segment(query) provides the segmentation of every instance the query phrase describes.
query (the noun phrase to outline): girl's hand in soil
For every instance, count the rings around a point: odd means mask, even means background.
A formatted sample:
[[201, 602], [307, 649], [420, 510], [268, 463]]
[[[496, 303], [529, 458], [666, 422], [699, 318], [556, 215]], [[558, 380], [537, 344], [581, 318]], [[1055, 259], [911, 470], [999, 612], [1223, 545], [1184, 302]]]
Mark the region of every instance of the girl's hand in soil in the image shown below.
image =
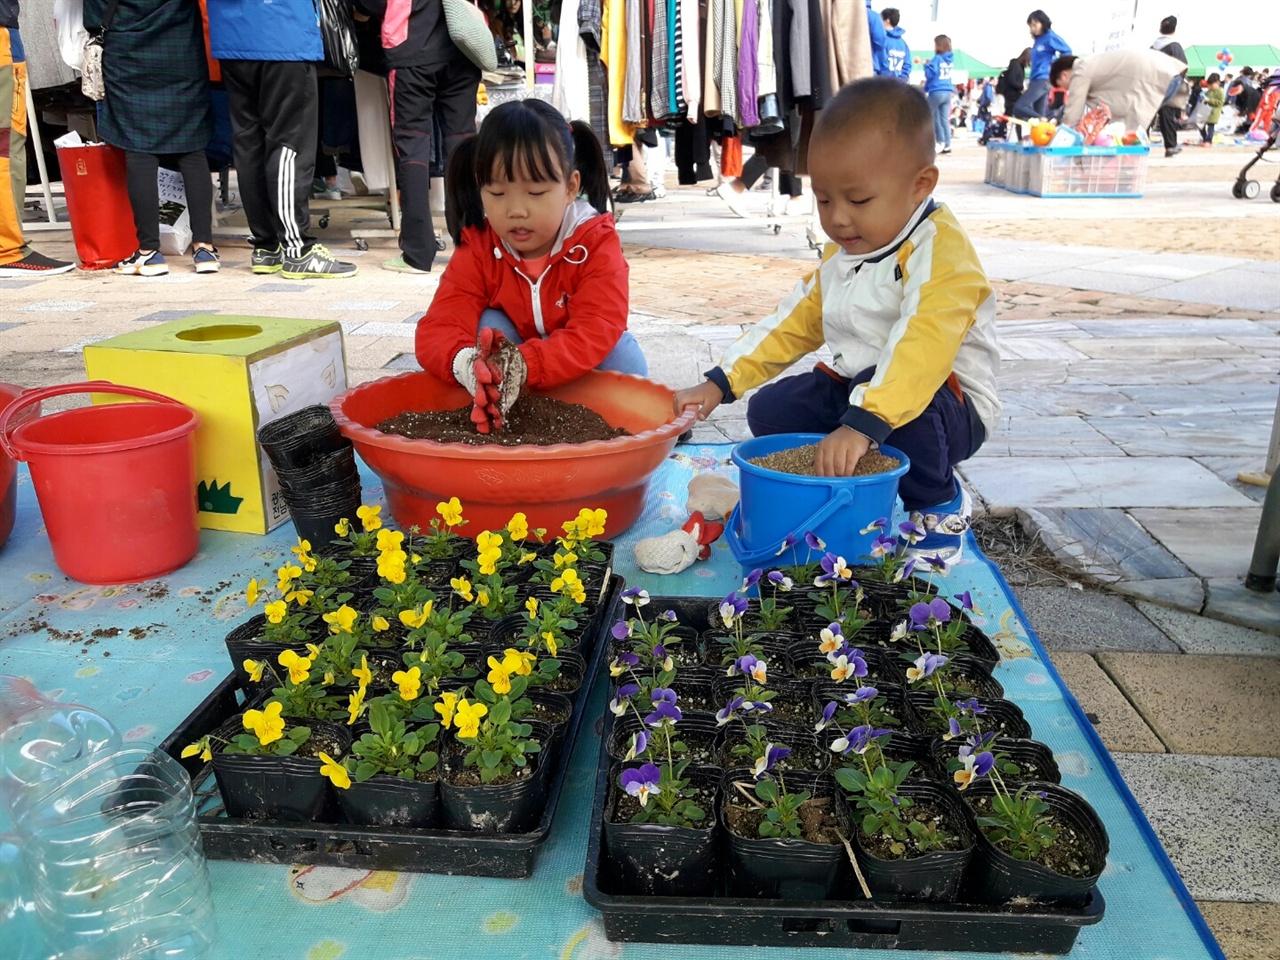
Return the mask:
[[815, 458], [816, 475], [824, 477], [847, 477], [853, 475], [859, 461], [870, 448], [871, 439], [846, 426], [842, 425], [818, 443]]
[[697, 419], [704, 422], [714, 409], [722, 402], [723, 396], [721, 388], [711, 381], [707, 380], [697, 386], [678, 391], [674, 396], [673, 405], [674, 411], [677, 416], [682, 414], [686, 406], [695, 404], [699, 409]]

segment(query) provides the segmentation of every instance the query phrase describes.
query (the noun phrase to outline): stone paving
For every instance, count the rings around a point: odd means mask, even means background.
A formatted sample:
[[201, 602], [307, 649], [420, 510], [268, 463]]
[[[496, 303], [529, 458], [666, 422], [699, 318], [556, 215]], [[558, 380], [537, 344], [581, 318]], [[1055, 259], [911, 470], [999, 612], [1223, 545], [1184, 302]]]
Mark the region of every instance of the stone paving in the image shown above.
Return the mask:
[[[1089, 713], [1232, 960], [1279, 958], [1280, 870], [1275, 829], [1280, 750], [1275, 715], [1280, 666], [1280, 596], [1249, 595], [1242, 588], [1263, 491], [1237, 482], [1237, 473], [1262, 469], [1280, 376], [1280, 207], [1234, 202], [1222, 190], [1247, 153], [1237, 151], [1153, 170], [1147, 199], [1130, 201], [1034, 201], [982, 187], [980, 152], [961, 144], [939, 192], [970, 227], [998, 294], [1005, 416], [998, 432], [962, 471], [981, 509], [1014, 513], [1076, 571], [1110, 588], [1019, 587], [1018, 594], [1059, 670]], [[367, 204], [336, 204], [327, 242], [362, 265], [359, 277], [343, 282], [289, 283], [249, 275], [241, 221], [222, 228], [223, 274], [198, 278], [181, 264], [170, 277], [146, 280], [96, 273], [0, 282], [0, 379], [31, 386], [81, 379], [84, 343], [194, 313], [334, 318], [344, 326], [351, 379], [356, 382], [413, 369], [413, 325], [431, 299], [440, 275], [408, 276], [378, 270], [391, 249], [352, 250], [343, 230], [386, 222]], [[783, 221], [780, 233], [734, 219], [701, 189], [673, 187], [668, 199], [626, 211], [621, 224], [632, 271], [632, 327], [650, 358], [655, 377], [676, 387], [696, 381], [747, 325], [767, 314], [813, 260], [799, 218]], [[739, 440], [747, 436], [743, 404], [722, 407], [694, 433], [699, 441]], [[1210, 245], [1203, 229], [1229, 216], [1248, 224], [1255, 259], [1233, 256], [1230, 239]], [[34, 235], [44, 253], [71, 256], [66, 232]], [[1146, 222], [1174, 232], [1171, 254]], [[763, 212], [767, 197], [755, 193], [749, 200]]]

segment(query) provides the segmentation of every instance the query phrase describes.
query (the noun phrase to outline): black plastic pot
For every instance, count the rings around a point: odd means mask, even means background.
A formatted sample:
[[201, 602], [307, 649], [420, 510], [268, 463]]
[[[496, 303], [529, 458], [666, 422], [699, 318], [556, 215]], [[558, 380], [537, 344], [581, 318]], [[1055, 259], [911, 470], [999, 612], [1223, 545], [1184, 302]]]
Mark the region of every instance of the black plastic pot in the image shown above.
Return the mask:
[[[526, 644], [524, 637], [524, 629], [529, 623], [527, 616], [522, 612], [507, 615], [491, 622], [486, 640], [489, 645], [501, 649], [508, 647], [524, 648]], [[559, 645], [559, 649], [568, 650], [581, 648], [587, 631], [588, 621], [581, 621], [578, 627], [566, 632], [565, 641]]]
[[[1016, 774], [1001, 771], [1002, 778], [1007, 782], [1021, 782], [1031, 780], [1061, 783], [1061, 775], [1050, 748], [1037, 740], [1000, 737], [996, 740], [994, 748], [997, 753], [1007, 754], [1009, 759], [1020, 767], [1021, 772]], [[930, 752], [938, 775], [946, 782], [953, 782], [950, 765], [958, 761], [958, 752], [965, 742], [963, 738], [947, 741], [938, 736], [931, 741]]]
[[257, 439], [276, 470], [305, 468], [328, 453], [350, 446], [350, 442], [342, 436], [328, 407], [323, 405], [313, 405], [272, 421], [259, 429]]
[[[868, 668], [867, 677], [851, 679], [845, 683], [878, 686], [885, 684], [902, 685], [905, 678], [904, 667], [895, 651], [872, 646], [860, 647], [854, 644], [855, 649], [860, 650]], [[831, 665], [818, 650], [818, 638], [793, 643], [787, 651], [798, 678], [806, 678], [806, 671], [815, 675], [811, 678], [820, 681], [829, 680]]]
[[[694, 758], [691, 765], [720, 769], [717, 761], [722, 735], [722, 728], [718, 727], [713, 717], [686, 715], [676, 726], [677, 739], [705, 756]], [[627, 753], [633, 735], [644, 727], [640, 719], [630, 713], [613, 721], [607, 742], [607, 752], [610, 759], [621, 762]]]
[[[981, 715], [981, 726], [984, 731], [994, 731], [1002, 738], [1028, 739], [1032, 737], [1032, 731], [1021, 710], [1015, 703], [1001, 699], [980, 700], [980, 704], [987, 712]], [[913, 714], [909, 732], [928, 737], [945, 733], [945, 729], [931, 724], [934, 694], [926, 691], [907, 692], [907, 701]]]
[[[294, 756], [283, 757], [230, 754], [215, 749], [212, 765], [227, 816], [236, 819], [262, 819], [295, 822], [333, 822], [336, 818], [336, 804], [329, 788], [329, 781], [320, 774], [321, 763], [318, 759]], [[349, 732], [338, 725], [319, 720], [309, 720], [304, 723], [315, 730], [324, 726], [337, 736], [343, 757], [350, 744]], [[214, 736], [226, 740], [244, 731], [240, 716], [236, 716], [219, 728]]]
[[620, 888], [627, 893], [669, 897], [707, 896], [714, 892], [717, 884], [717, 849], [719, 845], [719, 829], [715, 813], [720, 775], [717, 770], [688, 768], [685, 776], [691, 783], [713, 790], [713, 796], [705, 806], [705, 827], [693, 828], [646, 823], [615, 823], [611, 818], [621, 791], [618, 785], [623, 765], [614, 763], [610, 772], [610, 790], [605, 810], [603, 833], [610, 869]]
[[[874, 897], [900, 901], [947, 902], [956, 900], [966, 870], [974, 852], [976, 840], [964, 807], [954, 792], [940, 784], [924, 780], [907, 780], [899, 789], [900, 795], [910, 797], [917, 802], [926, 802], [943, 810], [947, 827], [967, 844], [963, 850], [937, 851], [898, 860], [886, 860], [870, 854], [865, 848], [860, 827], [854, 834], [854, 846], [859, 867]], [[861, 820], [849, 799], [850, 817], [855, 823]]]
[[[965, 699], [976, 696], [982, 702], [991, 699], [999, 699], [1004, 697], [1004, 689], [1001, 683], [992, 676], [990, 668], [985, 662], [964, 654], [954, 654], [944, 668], [944, 682], [954, 683], [954, 678], [963, 678], [970, 690], [955, 690], [952, 699]], [[905, 670], [915, 658], [907, 661], [905, 654], [899, 653], [897, 659], [905, 674]], [[886, 651], [886, 655], [892, 656], [892, 651]]]
[[280, 672], [277, 662], [278, 656], [291, 646], [283, 644], [267, 642], [261, 639], [266, 625], [265, 615], [257, 614], [233, 629], [224, 639], [233, 668], [242, 688], [246, 690], [270, 690], [275, 684], [269, 672], [265, 673], [263, 681], [256, 684], [251, 681], [242, 663], [247, 659], [268, 663], [276, 672]]
[[427, 828], [436, 826], [439, 818], [439, 797], [438, 782], [434, 780], [424, 782], [381, 774], [376, 775], [365, 782], [353, 781], [348, 789], [336, 789], [337, 800], [346, 820], [353, 824], [373, 826], [390, 826], [414, 828]]
[[1076, 907], [1087, 902], [1105, 866], [1110, 841], [1104, 826], [1093, 807], [1080, 795], [1057, 784], [1046, 782], [1029, 781], [1021, 785], [1042, 793], [1044, 800], [1051, 808], [1060, 830], [1070, 830], [1084, 837], [1093, 850], [1090, 874], [1084, 877], [1071, 877], [1060, 874], [1037, 862], [1016, 859], [991, 843], [976, 825], [975, 801], [993, 794], [993, 786], [987, 782], [981, 782], [966, 790], [963, 796], [978, 837], [969, 887], [975, 899], [986, 904], [1002, 904], [1015, 900]]
[[[704, 665], [704, 651], [701, 639], [695, 631], [680, 626], [669, 630], [667, 648], [677, 666], [679, 674], [683, 678], [687, 671]], [[631, 652], [637, 641], [632, 638], [620, 640], [607, 633], [609, 644], [609, 654], [611, 659], [624, 652]]]
[[[356, 479], [358, 474], [353, 446], [348, 445], [323, 454], [304, 467], [288, 468], [277, 468], [276, 473], [286, 498], [305, 498], [309, 491], [341, 482]], [[353, 516], [346, 519], [354, 524], [360, 522]]]
[[[819, 774], [830, 766], [832, 754], [813, 732], [812, 725], [808, 727], [778, 722], [762, 716], [758, 721], [766, 727], [770, 741], [790, 747], [794, 753], [780, 763], [789, 784], [791, 775], [807, 776]], [[725, 768], [749, 766], [755, 759], [732, 755], [731, 749], [736, 745], [745, 742], [743, 727], [736, 722], [726, 728], [719, 752], [721, 766]]]
[[[550, 729], [550, 738], [549, 745], [554, 749], [558, 749], [573, 713], [573, 703], [567, 696], [548, 690], [537, 688], [530, 688], [524, 696], [533, 704], [534, 709], [532, 713], [519, 719], [544, 723]], [[546, 744], [543, 751], [547, 750]]]
[[[745, 805], [749, 802], [734, 785], [736, 781], [751, 786], [753, 778], [749, 770], [728, 770], [722, 777], [716, 815], [728, 843], [728, 889], [730, 896], [793, 900], [826, 900], [846, 887], [847, 856], [843, 843], [826, 844], [791, 838], [744, 837], [730, 829], [726, 809], [729, 804]], [[841, 831], [847, 838], [851, 833], [844, 805], [837, 801], [834, 782], [826, 775], [806, 777], [794, 773], [783, 775], [788, 792], [810, 791], [815, 798], [825, 799], [835, 807]]]
[[[778, 723], [805, 724], [811, 722], [813, 681], [792, 679], [782, 675], [775, 676], [773, 672], [775, 661], [769, 661], [770, 672], [766, 689], [776, 692], [771, 701], [773, 720]], [[722, 675], [714, 682], [714, 695], [723, 705], [736, 695], [734, 691], [742, 686], [742, 677], [726, 677]]]
[[452, 558], [442, 558], [426, 561], [418, 570], [417, 575], [420, 582], [438, 591], [447, 593], [453, 589], [450, 582], [458, 573], [457, 561]]
[[441, 802], [442, 824], [443, 828], [488, 833], [520, 833], [529, 830], [539, 819], [546, 800], [548, 772], [554, 765], [547, 754], [551, 737], [550, 729], [536, 721], [527, 721], [534, 729], [530, 738], [539, 741], [543, 749], [528, 760], [532, 775], [504, 784], [456, 784], [450, 778], [462, 770], [464, 748], [458, 743], [461, 752], [443, 759], [444, 768], [439, 785]]
[[[786, 675], [790, 675], [792, 667], [789, 655], [790, 650], [796, 642], [796, 637], [785, 634], [772, 632], [759, 634], [753, 644], [762, 651], [763, 658], [768, 662], [771, 674], [777, 671], [775, 665], [785, 663], [788, 671]], [[733, 658], [725, 643], [731, 637], [726, 631], [711, 629], [701, 635], [700, 642], [703, 663], [723, 673]]]
[[[833, 701], [841, 701], [844, 696], [854, 694], [861, 685], [867, 685], [865, 680], [858, 683], [851, 681], [844, 683], [837, 683], [830, 681], [818, 681], [813, 684], [812, 695], [813, 719], [815, 723], [820, 719], [827, 704]], [[913, 719], [911, 710], [902, 687], [886, 683], [874, 685], [885, 702], [884, 707], [885, 711], [898, 719], [900, 723], [895, 727], [890, 727], [896, 732], [906, 732], [912, 725]]]
[[341, 519], [353, 517], [361, 504], [361, 485], [358, 477], [290, 495], [286, 494], [285, 499], [299, 538], [315, 543], [334, 535], [334, 527]]

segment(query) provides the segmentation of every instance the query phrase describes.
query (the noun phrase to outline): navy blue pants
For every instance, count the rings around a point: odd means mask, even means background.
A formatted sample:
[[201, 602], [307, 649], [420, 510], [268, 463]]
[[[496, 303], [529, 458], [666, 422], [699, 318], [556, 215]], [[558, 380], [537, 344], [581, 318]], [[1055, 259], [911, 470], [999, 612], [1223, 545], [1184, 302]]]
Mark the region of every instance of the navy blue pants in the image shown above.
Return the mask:
[[[899, 493], [907, 510], [922, 510], [950, 502], [958, 493], [952, 468], [972, 456], [985, 440], [985, 431], [971, 404], [962, 402], [946, 384], [936, 394], [920, 416], [891, 432], [884, 442], [905, 452], [911, 466], [900, 482]], [[818, 367], [808, 373], [791, 376], [762, 387], [748, 402], [747, 423], [754, 437], [786, 433], [829, 433], [838, 428], [849, 407], [849, 394], [856, 385], [870, 381], [875, 368], [864, 369], [851, 382], [840, 379]]]

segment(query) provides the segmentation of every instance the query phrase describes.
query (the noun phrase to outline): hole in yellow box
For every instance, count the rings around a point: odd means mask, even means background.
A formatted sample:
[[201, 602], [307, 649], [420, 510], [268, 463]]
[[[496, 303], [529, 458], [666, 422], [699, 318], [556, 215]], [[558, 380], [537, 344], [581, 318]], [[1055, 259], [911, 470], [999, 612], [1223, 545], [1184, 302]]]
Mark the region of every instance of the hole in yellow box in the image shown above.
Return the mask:
[[181, 340], [193, 342], [206, 342], [241, 339], [256, 336], [264, 332], [260, 326], [252, 325], [242, 325], [225, 324], [197, 328], [179, 332], [175, 336]]

